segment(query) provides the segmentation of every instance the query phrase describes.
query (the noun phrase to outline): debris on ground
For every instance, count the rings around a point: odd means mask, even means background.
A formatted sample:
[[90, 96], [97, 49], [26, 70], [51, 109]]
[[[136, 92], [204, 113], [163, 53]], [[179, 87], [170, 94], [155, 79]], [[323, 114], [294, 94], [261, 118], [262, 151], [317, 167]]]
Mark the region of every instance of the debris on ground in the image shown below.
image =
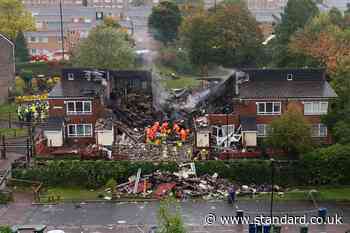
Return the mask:
[[[120, 196], [133, 196], [137, 195], [141, 197], [161, 199], [169, 195], [170, 195], [182, 200], [197, 198], [210, 199], [223, 199], [227, 198], [229, 189], [236, 186], [236, 194], [242, 196], [248, 195], [252, 197], [257, 194], [271, 192], [271, 185], [235, 185], [227, 179], [220, 178], [218, 174], [208, 175], [197, 176], [195, 165], [194, 163], [187, 163], [179, 165], [179, 171], [171, 173], [172, 172], [164, 172], [158, 171], [145, 175], [138, 174], [129, 178], [129, 181], [123, 184], [117, 185], [117, 191]], [[274, 186], [274, 191], [282, 192], [282, 188], [278, 186]], [[136, 186], [135, 182], [139, 183]]]

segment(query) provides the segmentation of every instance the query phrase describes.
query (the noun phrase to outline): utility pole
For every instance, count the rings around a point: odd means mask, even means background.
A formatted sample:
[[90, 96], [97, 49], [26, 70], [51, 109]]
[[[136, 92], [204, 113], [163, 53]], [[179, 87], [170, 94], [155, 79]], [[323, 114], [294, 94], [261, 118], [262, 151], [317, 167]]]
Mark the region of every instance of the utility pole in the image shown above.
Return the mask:
[[61, 40], [62, 56], [62, 60], [64, 60], [64, 42], [63, 27], [63, 21], [62, 6], [62, 0], [59, 1], [60, 15], [60, 24]]

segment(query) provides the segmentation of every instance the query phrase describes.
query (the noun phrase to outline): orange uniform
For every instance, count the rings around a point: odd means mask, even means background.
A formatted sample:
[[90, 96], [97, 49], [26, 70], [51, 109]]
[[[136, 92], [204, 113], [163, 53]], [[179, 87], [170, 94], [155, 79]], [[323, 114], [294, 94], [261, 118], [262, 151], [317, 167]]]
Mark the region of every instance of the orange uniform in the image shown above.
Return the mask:
[[168, 130], [168, 126], [169, 126], [168, 122], [163, 122], [161, 128], [161, 133], [163, 134], [167, 134]]
[[180, 133], [180, 137], [183, 142], [187, 140], [187, 137], [188, 135], [185, 129], [181, 129]]
[[181, 130], [179, 125], [175, 123], [174, 122], [173, 129], [178, 135], [180, 133], [180, 129]]

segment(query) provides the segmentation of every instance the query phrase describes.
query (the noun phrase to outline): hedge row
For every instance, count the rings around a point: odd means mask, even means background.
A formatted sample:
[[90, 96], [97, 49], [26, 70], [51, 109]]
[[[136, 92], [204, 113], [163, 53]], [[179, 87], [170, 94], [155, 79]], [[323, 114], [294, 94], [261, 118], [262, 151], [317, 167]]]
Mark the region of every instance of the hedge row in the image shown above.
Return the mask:
[[[95, 188], [103, 186], [110, 178], [116, 179], [118, 183], [126, 181], [129, 176], [136, 174], [138, 168], [142, 168], [142, 174], [148, 174], [157, 170], [173, 172], [177, 170], [177, 166], [175, 162], [152, 163], [153, 162], [111, 161], [91, 161], [69, 160], [51, 160], [45, 162], [44, 165], [39, 165], [26, 169], [13, 169], [13, 176], [16, 178], [32, 180], [44, 182], [47, 185], [68, 185], [83, 186], [91, 188]], [[278, 161], [274, 162], [275, 172], [275, 180], [277, 184], [290, 186], [293, 185], [350, 185], [350, 146], [335, 145], [324, 149], [317, 150], [304, 156], [299, 161]], [[196, 162], [197, 175], [218, 173], [220, 177], [226, 178], [241, 183], [249, 184], [252, 183], [259, 184], [270, 183], [271, 177], [271, 161], [267, 160], [237, 160], [233, 161], [204, 161]]]

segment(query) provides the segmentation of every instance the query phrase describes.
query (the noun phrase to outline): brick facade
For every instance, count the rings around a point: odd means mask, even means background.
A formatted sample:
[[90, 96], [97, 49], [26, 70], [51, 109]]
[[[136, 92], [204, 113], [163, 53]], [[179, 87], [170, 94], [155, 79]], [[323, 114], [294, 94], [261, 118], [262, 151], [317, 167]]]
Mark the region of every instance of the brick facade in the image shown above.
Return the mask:
[[[270, 124], [274, 120], [281, 116], [279, 115], [257, 115], [257, 102], [281, 102], [281, 114], [285, 113], [288, 109], [292, 107], [304, 113], [304, 109], [303, 100], [297, 100], [275, 99], [263, 99], [259, 100], [247, 100], [233, 101], [233, 113], [227, 115], [225, 114], [209, 114], [209, 125], [226, 125], [228, 119], [228, 124], [240, 125], [239, 118], [243, 116], [251, 116], [256, 118], [256, 124]], [[304, 115], [307, 122], [311, 124], [321, 124], [321, 115]], [[332, 138], [328, 130], [327, 137], [313, 137], [314, 141], [323, 144], [332, 144]], [[315, 101], [326, 101], [325, 100], [320, 100], [312, 100]]]

